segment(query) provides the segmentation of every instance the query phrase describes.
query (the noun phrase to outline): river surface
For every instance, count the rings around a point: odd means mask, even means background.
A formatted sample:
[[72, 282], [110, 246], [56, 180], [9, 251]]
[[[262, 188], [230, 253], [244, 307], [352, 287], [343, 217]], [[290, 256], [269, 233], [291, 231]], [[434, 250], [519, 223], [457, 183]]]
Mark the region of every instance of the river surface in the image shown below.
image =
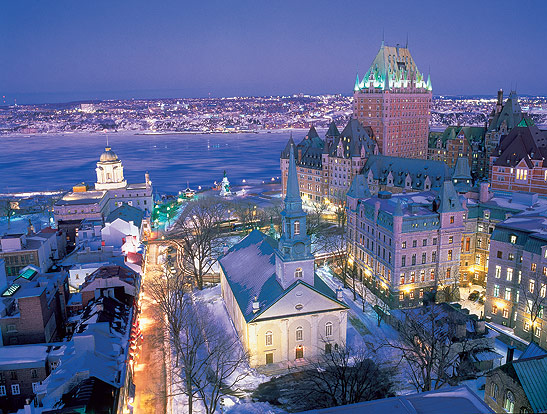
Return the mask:
[[[249, 184], [267, 181], [280, 176], [279, 156], [289, 138], [289, 131], [254, 134], [183, 134], [161, 135], [137, 135], [126, 133], [108, 134], [109, 144], [123, 162], [124, 176], [130, 184], [144, 182], [144, 175], [147, 170], [157, 191], [174, 193], [186, 188], [187, 180], [195, 190], [198, 186], [211, 187], [214, 181], [221, 181], [225, 169], [232, 185], [241, 185], [244, 179]], [[0, 136], [0, 193], [8, 193], [34, 191], [50, 191], [69, 188], [82, 181], [92, 183], [96, 182], [95, 166], [106, 145], [105, 134], [79, 134], [53, 135], [9, 136]], [[307, 131], [294, 131], [294, 140], [298, 142], [305, 136]]]

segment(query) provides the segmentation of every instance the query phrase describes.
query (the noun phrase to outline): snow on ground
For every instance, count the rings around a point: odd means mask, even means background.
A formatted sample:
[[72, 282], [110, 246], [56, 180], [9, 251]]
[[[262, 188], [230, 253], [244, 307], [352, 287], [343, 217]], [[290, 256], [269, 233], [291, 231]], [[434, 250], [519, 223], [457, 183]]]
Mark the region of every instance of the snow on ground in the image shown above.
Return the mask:
[[54, 223], [50, 221], [49, 212], [45, 212], [43, 213], [37, 213], [25, 215], [16, 216], [11, 219], [9, 225], [6, 217], [0, 217], [0, 235], [7, 234], [27, 233], [29, 222], [29, 218], [36, 232], [46, 227], [54, 225]]
[[[227, 412], [235, 414], [242, 414], [269, 413], [274, 414], [283, 413], [285, 412], [266, 403], [254, 403], [250, 401], [250, 394], [262, 383], [270, 380], [270, 377], [259, 373], [255, 370], [247, 366], [240, 369], [234, 376], [244, 373], [248, 375], [243, 380], [239, 382], [238, 397], [232, 395], [224, 397], [224, 404], [225, 408], [223, 412]], [[214, 323], [218, 324], [226, 334], [234, 337], [237, 335], [233, 324], [229, 316], [221, 295], [220, 284], [216, 286], [193, 292], [194, 300], [199, 301], [206, 304], [214, 319]], [[174, 396], [173, 407], [172, 413], [182, 413], [186, 411], [187, 403], [187, 397], [183, 394]], [[204, 412], [203, 407], [199, 401], [194, 401], [194, 413], [198, 414]], [[220, 413], [220, 406], [218, 410]]]
[[485, 288], [479, 285], [473, 285], [465, 287], [460, 287], [460, 299], [459, 303], [461, 304], [462, 308], [468, 309], [471, 313], [476, 315], [481, 318], [484, 317], [484, 304], [479, 303], [478, 299], [474, 301], [469, 300], [468, 298], [471, 292], [475, 291], [479, 291], [481, 294], [485, 292]]
[[[411, 392], [416, 392], [409, 380], [410, 376], [407, 370], [408, 368], [404, 362], [400, 364], [401, 358], [401, 352], [387, 345], [387, 343], [396, 343], [400, 342], [400, 337], [397, 331], [389, 325], [382, 321], [378, 328], [377, 315], [369, 302], [365, 303], [365, 312], [362, 311], [362, 302], [358, 295], [356, 301], [353, 300], [353, 294], [349, 288], [343, 289], [344, 301], [350, 308], [348, 319], [354, 326], [348, 326], [348, 335], [347, 340], [348, 344], [353, 345], [355, 338], [354, 330], [360, 331], [364, 345], [373, 353], [375, 361], [387, 367], [396, 368], [396, 374], [394, 377], [398, 394], [407, 394]], [[334, 291], [342, 285], [341, 281], [335, 279], [331, 271], [327, 267], [318, 268], [316, 272], [329, 287]], [[369, 292], [366, 297], [372, 298], [373, 294]]]

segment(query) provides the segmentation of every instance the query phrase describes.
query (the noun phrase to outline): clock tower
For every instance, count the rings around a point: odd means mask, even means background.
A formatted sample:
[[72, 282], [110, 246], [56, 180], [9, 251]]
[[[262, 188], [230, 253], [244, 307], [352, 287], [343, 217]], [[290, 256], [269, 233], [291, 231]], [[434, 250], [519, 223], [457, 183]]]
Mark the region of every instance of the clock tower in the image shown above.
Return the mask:
[[291, 145], [290, 150], [289, 168], [288, 173], [286, 195], [284, 201], [284, 208], [281, 213], [282, 219], [282, 233], [278, 243], [278, 247], [276, 251], [276, 275], [278, 281], [285, 290], [296, 281], [301, 280], [313, 286], [314, 282], [314, 257], [311, 252], [311, 240], [306, 231], [306, 213], [303, 211], [297, 174], [294, 153], [294, 145]]

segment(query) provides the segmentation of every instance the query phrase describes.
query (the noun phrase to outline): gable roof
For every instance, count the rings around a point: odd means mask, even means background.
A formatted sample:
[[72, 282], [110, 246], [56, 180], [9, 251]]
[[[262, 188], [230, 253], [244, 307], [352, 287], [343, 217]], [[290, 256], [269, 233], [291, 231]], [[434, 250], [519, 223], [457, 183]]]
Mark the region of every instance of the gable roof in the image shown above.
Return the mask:
[[510, 130], [516, 126], [521, 120], [523, 116], [521, 108], [519, 104], [517, 95], [515, 91], [511, 91], [508, 98], [499, 113], [494, 115], [488, 127], [488, 131], [495, 131], [499, 130], [503, 122], [505, 121], [507, 125], [507, 130]]
[[371, 195], [366, 178], [361, 174], [357, 174], [354, 178], [346, 195], [349, 197], [357, 199], [361, 199], [370, 197]]
[[127, 222], [133, 221], [134, 225], [139, 228], [140, 228], [144, 215], [144, 211], [140, 209], [126, 204], [122, 204], [122, 205], [111, 212], [107, 217], [105, 221], [107, 223], [111, 223], [117, 219], [121, 219]]
[[500, 141], [494, 153], [497, 157], [493, 164], [499, 166], [516, 167], [519, 162], [524, 159], [529, 169], [533, 167], [532, 160], [542, 160], [547, 157], [547, 133], [539, 130], [534, 124], [522, 127], [520, 126], [515, 127], [506, 135], [501, 137]]
[[374, 141], [371, 137], [370, 130], [364, 126], [356, 118], [351, 118], [346, 125], [341, 133], [337, 136], [335, 136], [331, 144], [324, 152], [327, 153], [331, 156], [337, 156], [338, 152], [338, 148], [340, 144], [342, 145], [344, 158], [356, 157], [360, 156], [362, 147], [363, 147], [366, 155], [370, 155], [374, 153], [374, 149], [376, 145]]
[[[219, 261], [225, 277], [232, 291], [245, 320], [249, 322], [257, 318], [275, 303], [298, 285], [302, 284], [345, 307], [346, 305], [337, 301], [335, 293], [315, 274], [314, 287], [301, 281], [297, 281], [284, 290], [277, 280], [275, 270], [275, 250], [278, 242], [258, 230], [253, 230], [250, 234], [234, 245]], [[253, 312], [253, 302], [256, 297], [260, 305], [260, 312]]]
[[522, 387], [534, 412], [545, 412], [547, 409], [547, 355], [529, 358], [523, 360], [519, 358], [511, 363]]

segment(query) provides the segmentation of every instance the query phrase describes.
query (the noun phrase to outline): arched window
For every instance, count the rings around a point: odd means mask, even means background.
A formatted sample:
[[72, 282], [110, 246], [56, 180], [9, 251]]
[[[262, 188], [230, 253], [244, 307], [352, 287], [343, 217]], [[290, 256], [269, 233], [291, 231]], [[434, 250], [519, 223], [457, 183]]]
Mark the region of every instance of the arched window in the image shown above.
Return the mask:
[[303, 273], [302, 268], [296, 268], [295, 273], [295, 278], [301, 278], [303, 277]]
[[509, 390], [507, 390], [505, 394], [504, 409], [509, 413], [513, 413], [514, 411], [515, 398], [513, 393]]
[[271, 331], [267, 331], [265, 335], [265, 342], [266, 346], [271, 346], [273, 343], [273, 333]]
[[300, 221], [295, 221], [294, 224], [294, 235], [299, 235], [300, 233]]
[[296, 330], [296, 340], [298, 341], [302, 341], [303, 339], [303, 328], [301, 327], [297, 327]]
[[325, 326], [325, 334], [327, 337], [332, 335], [333, 324], [331, 322], [327, 322]]

